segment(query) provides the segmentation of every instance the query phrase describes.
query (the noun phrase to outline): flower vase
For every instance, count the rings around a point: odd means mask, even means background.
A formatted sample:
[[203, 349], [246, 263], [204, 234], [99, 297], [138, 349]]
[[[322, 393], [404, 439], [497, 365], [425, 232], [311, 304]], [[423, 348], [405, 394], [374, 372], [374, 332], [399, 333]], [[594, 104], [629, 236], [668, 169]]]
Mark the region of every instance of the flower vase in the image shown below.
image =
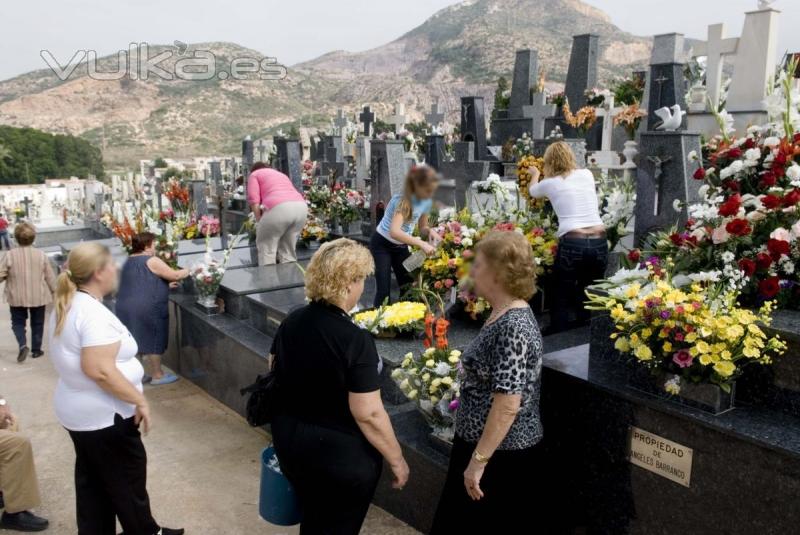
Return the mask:
[[[713, 415], [718, 415], [726, 412], [734, 408], [736, 385], [732, 385], [729, 392], [714, 384], [708, 383], [696, 383], [683, 379], [679, 379], [676, 375], [662, 371], [653, 372], [638, 365], [636, 370], [629, 377], [631, 387], [644, 393], [671, 401], [685, 406], [692, 407]], [[672, 381], [679, 381], [680, 391], [676, 394], [668, 394], [665, 389], [665, 384]]]
[[196, 282], [195, 284], [198, 294], [196, 302], [198, 308], [202, 310], [209, 315], [217, 314], [219, 312], [219, 308], [217, 304], [217, 296], [219, 288], [219, 283], [206, 284], [204, 283], [199, 284]]
[[627, 140], [624, 144], [623, 154], [625, 158], [625, 162], [623, 164], [623, 168], [627, 169], [631, 169], [636, 168], [636, 164], [634, 160], [638, 154], [638, 145], [636, 141], [632, 140]]

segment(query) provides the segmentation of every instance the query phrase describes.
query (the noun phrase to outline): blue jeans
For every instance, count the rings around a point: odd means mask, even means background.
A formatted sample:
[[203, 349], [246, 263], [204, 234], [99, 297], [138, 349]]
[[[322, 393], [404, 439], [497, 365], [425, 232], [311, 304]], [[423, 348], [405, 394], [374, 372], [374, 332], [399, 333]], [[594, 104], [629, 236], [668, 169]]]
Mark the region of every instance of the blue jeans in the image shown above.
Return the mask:
[[45, 313], [45, 306], [35, 307], [22, 307], [10, 306], [12, 325], [12, 330], [18, 343], [20, 350], [27, 345], [27, 341], [26, 324], [30, 315], [31, 332], [32, 332], [31, 348], [33, 352], [40, 352], [42, 347]]
[[0, 231], [0, 249], [1, 251], [3, 247], [10, 250], [11, 248], [8, 236], [8, 231]]
[[585, 309], [584, 304], [586, 300], [585, 291], [587, 287], [595, 281], [604, 278], [608, 257], [608, 244], [606, 238], [561, 238], [559, 242], [554, 268], [554, 283], [558, 286], [555, 290], [551, 306], [551, 332], [559, 332], [565, 330], [569, 327], [570, 308], [576, 308], [578, 324], [586, 324], [590, 318], [590, 311]]
[[374, 302], [374, 307], [379, 307], [388, 297], [391, 301], [391, 274], [394, 270], [398, 285], [401, 289], [401, 296], [405, 285], [409, 285], [413, 280], [402, 264], [410, 255], [407, 244], [398, 245], [391, 242], [376, 231], [372, 236], [370, 242], [370, 250], [373, 256], [375, 264], [376, 292]]

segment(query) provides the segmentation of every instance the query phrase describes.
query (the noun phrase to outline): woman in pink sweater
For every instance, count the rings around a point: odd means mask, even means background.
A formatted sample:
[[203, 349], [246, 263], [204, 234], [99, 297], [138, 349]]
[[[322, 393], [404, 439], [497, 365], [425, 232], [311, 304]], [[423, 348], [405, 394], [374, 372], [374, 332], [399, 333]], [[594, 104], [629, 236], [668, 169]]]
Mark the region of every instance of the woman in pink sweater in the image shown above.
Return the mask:
[[307, 219], [308, 207], [302, 194], [295, 189], [289, 177], [261, 162], [257, 162], [253, 166], [247, 185], [247, 198], [257, 222], [256, 237], [259, 259], [259, 265], [269, 265], [296, 261], [296, 244]]

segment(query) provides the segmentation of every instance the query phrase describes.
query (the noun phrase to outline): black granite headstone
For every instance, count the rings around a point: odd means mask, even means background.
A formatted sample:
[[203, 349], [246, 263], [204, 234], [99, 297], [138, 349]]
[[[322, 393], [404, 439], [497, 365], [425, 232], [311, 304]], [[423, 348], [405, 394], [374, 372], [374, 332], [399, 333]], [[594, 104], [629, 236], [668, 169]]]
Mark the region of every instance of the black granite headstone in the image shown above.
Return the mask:
[[[453, 179], [452, 198], [442, 200], [446, 204], [454, 206], [459, 210], [467, 206], [466, 194], [472, 182], [486, 179], [490, 172], [490, 163], [486, 161], [476, 161], [474, 157], [474, 147], [472, 142], [460, 142], [455, 144], [455, 160], [451, 162], [445, 162], [441, 164], [441, 172], [445, 179]], [[444, 191], [446, 187], [446, 183], [439, 188]]]
[[475, 160], [481, 160], [487, 158], [487, 145], [484, 100], [483, 97], [471, 96], [466, 97], [461, 97], [461, 140], [464, 142], [472, 142], [474, 150], [473, 155]]
[[565, 87], [565, 93], [572, 111], [574, 111], [586, 105], [587, 101], [585, 94], [586, 90], [595, 87], [597, 83], [597, 68], [599, 44], [599, 36], [594, 34], [574, 35]]
[[400, 140], [373, 140], [371, 144], [370, 195], [370, 221], [373, 230], [378, 221], [381, 209], [385, 209], [392, 195], [402, 193], [406, 174], [406, 164], [404, 154], [404, 142]]
[[277, 154], [275, 162], [275, 168], [291, 178], [292, 183], [298, 191], [302, 191], [302, 164], [301, 160], [302, 154], [302, 148], [299, 140], [294, 139], [276, 138], [275, 143]]
[[440, 135], [427, 135], [425, 145], [425, 163], [438, 171], [441, 169], [441, 166], [445, 159], [446, 151], [446, 145], [444, 136]]
[[673, 202], [677, 199], [685, 203], [691, 203], [700, 201], [698, 192], [701, 183], [693, 178], [694, 169], [688, 159], [689, 152], [695, 151], [699, 154], [701, 150], [699, 133], [679, 132], [644, 132], [640, 137], [637, 176], [637, 199], [635, 211], [635, 225], [634, 242], [638, 246], [649, 233], [658, 230], [665, 230], [676, 224], [681, 225], [686, 222], [688, 216], [685, 206], [679, 214], [673, 208]]

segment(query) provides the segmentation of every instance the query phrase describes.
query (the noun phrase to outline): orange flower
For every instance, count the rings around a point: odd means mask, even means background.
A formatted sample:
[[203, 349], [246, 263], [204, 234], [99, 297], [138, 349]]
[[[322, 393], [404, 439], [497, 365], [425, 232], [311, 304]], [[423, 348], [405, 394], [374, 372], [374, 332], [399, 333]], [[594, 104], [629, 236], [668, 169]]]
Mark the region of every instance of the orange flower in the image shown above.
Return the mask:
[[433, 314], [428, 313], [425, 317], [424, 323], [425, 327], [425, 335], [424, 339], [423, 344], [426, 349], [431, 347], [433, 338], [433, 326], [435, 319]]
[[438, 318], [436, 322], [436, 328], [435, 332], [436, 336], [436, 347], [441, 350], [446, 350], [448, 347], [447, 333], [449, 325], [449, 323], [446, 319], [442, 318]]

